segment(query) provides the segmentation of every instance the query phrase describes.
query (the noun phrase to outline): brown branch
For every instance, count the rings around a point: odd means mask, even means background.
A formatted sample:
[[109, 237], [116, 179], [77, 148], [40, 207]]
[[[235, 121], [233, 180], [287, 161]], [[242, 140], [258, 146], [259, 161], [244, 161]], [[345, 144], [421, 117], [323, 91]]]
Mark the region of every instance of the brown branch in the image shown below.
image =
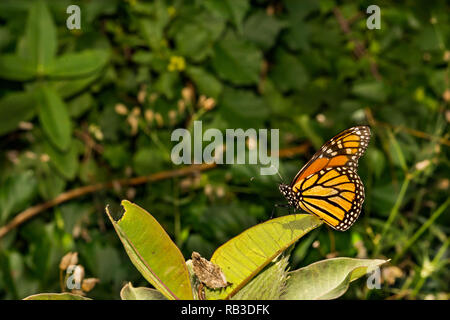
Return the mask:
[[[10, 222], [0, 228], [0, 239], [13, 229], [17, 227], [33, 217], [46, 210], [62, 203], [84, 195], [96, 192], [100, 190], [109, 189], [115, 186], [131, 186], [173, 178], [197, 173], [215, 168], [217, 164], [213, 163], [209, 164], [191, 165], [180, 169], [164, 171], [150, 175], [131, 178], [118, 179], [103, 183], [99, 183], [82, 187], [76, 188], [60, 194], [55, 198], [46, 202], [36, 205], [25, 210], [16, 215]], [[306, 152], [310, 146], [310, 143], [305, 143], [299, 146], [280, 150], [278, 154], [281, 158], [302, 154]]]

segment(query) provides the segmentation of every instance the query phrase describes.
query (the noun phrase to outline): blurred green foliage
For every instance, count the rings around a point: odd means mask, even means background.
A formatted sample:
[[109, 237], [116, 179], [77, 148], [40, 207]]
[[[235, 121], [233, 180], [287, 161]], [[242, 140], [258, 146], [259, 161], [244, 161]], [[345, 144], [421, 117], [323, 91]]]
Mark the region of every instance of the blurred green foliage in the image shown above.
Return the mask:
[[[81, 31], [66, 28], [68, 0], [48, 1], [4, 0], [0, 2], [0, 227], [26, 208], [48, 201], [71, 189], [115, 179], [135, 177], [180, 168], [170, 161], [171, 133], [177, 127], [192, 129], [193, 120], [202, 120], [205, 128], [280, 128], [280, 148], [294, 147], [308, 140], [313, 145], [306, 154], [281, 160], [280, 173], [289, 181], [322, 143], [342, 130], [357, 124], [371, 124], [373, 137], [366, 155], [360, 161], [359, 173], [367, 189], [363, 215], [347, 233], [334, 232], [324, 226], [303, 239], [292, 253], [293, 269], [327, 257], [340, 256], [394, 259], [384, 268], [382, 290], [369, 290], [362, 279], [343, 298], [374, 299], [389, 298], [448, 298], [449, 177], [450, 27], [450, 6], [444, 1], [381, 1], [381, 30], [368, 30], [366, 9], [372, 1], [296, 0], [117, 1], [75, 1], [81, 7]], [[97, 277], [101, 281], [88, 295], [93, 298], [119, 298], [119, 290], [127, 280], [138, 286], [148, 285], [128, 259], [104, 213], [106, 203], [118, 213], [120, 199], [129, 199], [151, 212], [174, 239], [187, 259], [194, 250], [209, 258], [214, 249], [243, 230], [270, 217], [274, 204], [285, 202], [278, 190], [278, 176], [260, 176], [258, 165], [223, 165], [207, 172], [134, 186], [116, 186], [77, 197], [42, 212], [0, 238], [0, 298], [9, 299], [22, 298], [34, 293], [60, 291], [58, 262], [67, 251], [77, 251], [87, 277]], [[276, 214], [288, 214], [281, 207]]]

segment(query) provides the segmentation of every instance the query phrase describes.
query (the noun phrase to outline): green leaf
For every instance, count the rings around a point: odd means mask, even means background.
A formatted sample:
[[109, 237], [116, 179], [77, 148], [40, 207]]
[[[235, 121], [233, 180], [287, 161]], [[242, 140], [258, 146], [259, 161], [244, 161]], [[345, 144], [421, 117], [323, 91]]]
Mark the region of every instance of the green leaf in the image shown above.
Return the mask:
[[74, 179], [78, 169], [78, 154], [76, 146], [72, 143], [66, 151], [62, 151], [56, 148], [50, 143], [44, 143], [44, 150], [48, 155], [50, 159], [50, 162], [58, 172], [61, 175], [68, 180]]
[[16, 129], [18, 125], [21, 121], [28, 121], [36, 114], [36, 110], [35, 106], [36, 100], [35, 94], [30, 92], [12, 92], [14, 93], [9, 93], [0, 99], [0, 136]]
[[39, 96], [39, 119], [44, 131], [54, 145], [62, 151], [67, 150], [70, 145], [71, 141], [72, 128], [69, 115], [66, 104], [53, 88], [46, 86], [41, 88]]
[[242, 31], [242, 22], [247, 12], [250, 7], [250, 4], [248, 0], [212, 0], [203, 2], [203, 5], [216, 14], [227, 20], [231, 20], [240, 32]]
[[275, 42], [277, 36], [281, 30], [286, 25], [284, 23], [273, 16], [269, 16], [267, 13], [262, 10], [258, 10], [258, 11], [251, 15], [245, 22], [243, 31], [244, 37], [253, 42], [260, 47], [265, 50], [267, 50], [273, 46]]
[[178, 88], [180, 84], [180, 80], [179, 73], [177, 72], [171, 72], [167, 71], [167, 72], [162, 73], [156, 81], [155, 84], [156, 91], [157, 90], [163, 94], [170, 100], [174, 98], [177, 90], [177, 86]]
[[232, 300], [278, 300], [284, 291], [288, 274], [287, 270], [289, 262], [289, 254], [286, 255], [283, 253], [273, 261], [266, 267], [233, 297]]
[[275, 58], [276, 62], [273, 68], [270, 73], [270, 77], [276, 85], [282, 92], [286, 92], [290, 90], [298, 90], [302, 88], [308, 81], [309, 77], [305, 69], [300, 61], [294, 56], [288, 53], [284, 50], [277, 50]]
[[258, 83], [260, 70], [262, 63], [262, 53], [252, 44], [244, 41], [238, 38], [232, 33], [228, 33], [214, 48], [214, 55], [212, 61], [212, 65], [220, 77], [233, 83], [239, 85], [246, 85]]
[[59, 194], [63, 192], [66, 186], [66, 182], [62, 176], [55, 171], [57, 170], [49, 167], [51, 166], [47, 163], [43, 163], [37, 173], [38, 177], [38, 187], [40, 196], [44, 199], [48, 200], [56, 198]]
[[208, 299], [226, 299], [232, 297], [276, 257], [294, 243], [305, 234], [321, 225], [322, 221], [313, 215], [307, 214], [295, 214], [276, 218], [255, 226], [245, 231], [227, 242], [216, 250], [211, 259], [212, 262], [220, 266], [225, 275], [227, 280], [231, 285], [224, 289], [215, 291], [207, 290], [206, 295]]
[[223, 1], [226, 5], [231, 19], [234, 23], [240, 32], [242, 31], [242, 22], [250, 6], [249, 0], [225, 0]]
[[235, 127], [240, 127], [245, 128], [258, 126], [258, 123], [264, 119], [269, 115], [269, 109], [263, 98], [248, 90], [233, 89], [228, 87], [224, 90], [220, 106], [221, 106], [220, 111], [222, 114], [223, 118], [227, 119]]
[[189, 57], [193, 60], [197, 62], [203, 60], [211, 49], [211, 44], [212, 40], [210, 36], [208, 31], [200, 25], [193, 23], [187, 23], [180, 27], [178, 32], [175, 33], [175, 38], [174, 38], [177, 50], [181, 55]]
[[99, 71], [85, 77], [78, 79], [63, 80], [53, 81], [49, 82], [56, 92], [64, 99], [72, 96], [82, 91], [93, 82], [99, 78], [102, 73], [103, 72]]
[[190, 66], [185, 71], [195, 84], [199, 93], [207, 96], [208, 97], [212, 97], [217, 100], [219, 96], [222, 91], [223, 87], [222, 83], [212, 74], [206, 71], [203, 68]]
[[87, 111], [95, 106], [95, 101], [93, 97], [89, 92], [86, 92], [82, 94], [70, 100], [71, 101], [67, 104], [70, 117], [74, 118], [78, 118], [79, 117], [86, 113], [86, 111]]
[[335, 299], [345, 293], [351, 282], [371, 272], [377, 267], [386, 262], [386, 260], [368, 259], [338, 258], [334, 258], [317, 262], [303, 268], [290, 272], [285, 293], [281, 298], [288, 300], [307, 300], [330, 299]]
[[86, 50], [81, 52], [69, 53], [63, 55], [52, 62], [48, 67], [46, 74], [51, 77], [69, 78], [82, 77], [90, 75], [103, 69], [109, 60], [109, 52], [106, 50], [95, 49], [97, 50]]
[[193, 299], [191, 285], [188, 272], [183, 255], [170, 238], [161, 226], [148, 212], [136, 205], [125, 200], [121, 202], [125, 212], [121, 218], [117, 222], [113, 220], [108, 210], [106, 211], [119, 237], [123, 244], [128, 255], [135, 266], [146, 279], [165, 296], [169, 299]]
[[120, 296], [122, 300], [167, 300], [164, 295], [163, 295], [158, 291], [154, 289], [150, 288], [142, 287], [138, 287], [136, 288], [132, 286], [131, 282], [129, 282], [122, 288], [120, 292]]
[[3, 222], [7, 220], [10, 214], [16, 213], [30, 205], [36, 194], [37, 190], [37, 180], [32, 171], [27, 171], [17, 174], [11, 175], [1, 181], [0, 192], [0, 222]]
[[382, 82], [376, 81], [369, 82], [365, 82], [354, 85], [351, 92], [357, 96], [371, 100], [375, 102], [382, 102], [386, 101], [387, 97], [386, 88]]
[[23, 299], [24, 300], [93, 300], [91, 299], [83, 296], [70, 293], [40, 293], [42, 294], [37, 294], [29, 296]]
[[45, 2], [41, 0], [37, 0], [30, 6], [28, 19], [26, 24], [25, 35], [23, 45], [19, 50], [19, 56], [29, 61], [34, 68], [37, 75], [44, 75], [47, 67], [52, 63], [57, 51], [57, 32], [51, 15]]
[[29, 60], [24, 59], [16, 55], [6, 55], [0, 56], [0, 78], [16, 81], [26, 81], [32, 79], [36, 76], [36, 72], [34, 67], [30, 64]]

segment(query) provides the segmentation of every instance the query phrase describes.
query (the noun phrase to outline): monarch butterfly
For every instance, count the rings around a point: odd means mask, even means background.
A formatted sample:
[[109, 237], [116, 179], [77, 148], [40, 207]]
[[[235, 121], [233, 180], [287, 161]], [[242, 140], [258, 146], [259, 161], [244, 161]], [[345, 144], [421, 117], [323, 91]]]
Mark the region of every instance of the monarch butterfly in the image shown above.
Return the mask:
[[325, 143], [303, 167], [294, 178], [290, 185], [280, 184], [278, 190], [287, 198], [289, 206], [314, 214], [323, 220], [334, 229], [345, 232], [358, 218], [364, 201], [364, 187], [357, 173], [358, 160], [364, 153], [368, 146], [371, 134], [369, 126], [357, 126], [343, 131]]

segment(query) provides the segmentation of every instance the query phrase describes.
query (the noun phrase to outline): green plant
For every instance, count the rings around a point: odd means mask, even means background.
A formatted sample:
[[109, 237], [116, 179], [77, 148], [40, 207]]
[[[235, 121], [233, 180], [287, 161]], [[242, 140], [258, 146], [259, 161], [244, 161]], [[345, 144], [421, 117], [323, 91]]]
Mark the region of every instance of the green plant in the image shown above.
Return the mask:
[[[373, 259], [334, 258], [323, 260], [297, 270], [289, 272], [288, 263], [290, 252], [289, 248], [299, 239], [322, 224], [321, 220], [310, 214], [297, 214], [276, 218], [252, 227], [225, 243], [214, 252], [211, 261], [223, 270], [229, 285], [222, 289], [206, 288], [205, 299], [247, 299], [251, 300], [264, 299], [301, 299], [305, 300], [320, 299], [334, 299], [344, 294], [351, 282], [372, 271], [388, 261]], [[185, 299], [199, 299], [198, 288], [201, 284], [193, 271], [191, 259], [185, 262], [180, 251], [157, 221], [145, 210], [128, 201], [122, 201], [125, 211], [119, 221], [114, 221], [107, 207], [107, 214], [124, 246], [131, 261], [140, 272], [157, 290], [149, 288], [135, 288], [129, 283], [124, 286], [121, 292], [121, 298], [126, 300]], [[32, 295], [26, 299], [52, 299], [52, 294]], [[69, 294], [55, 294], [54, 299], [73, 299], [79, 297]]]

